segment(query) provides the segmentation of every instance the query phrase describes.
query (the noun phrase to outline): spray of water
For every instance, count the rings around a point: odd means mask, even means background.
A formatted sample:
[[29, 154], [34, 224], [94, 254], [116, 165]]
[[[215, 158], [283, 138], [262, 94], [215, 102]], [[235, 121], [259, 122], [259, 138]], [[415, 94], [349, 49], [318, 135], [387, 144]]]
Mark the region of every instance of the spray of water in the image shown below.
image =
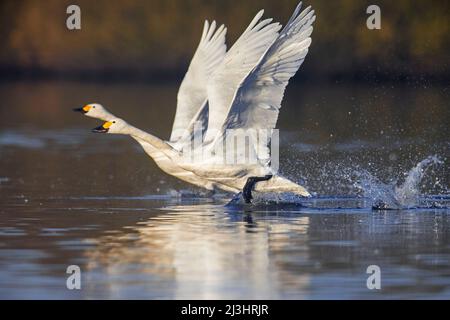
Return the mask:
[[357, 181], [354, 185], [357, 189], [361, 190], [365, 198], [369, 201], [373, 208], [380, 209], [389, 209], [412, 208], [419, 206], [421, 193], [420, 192], [420, 184], [425, 174], [427, 169], [433, 165], [442, 164], [443, 162], [436, 156], [430, 156], [420, 162], [407, 173], [403, 183], [396, 181], [388, 183], [384, 183], [372, 175], [368, 172], [363, 170], [356, 173], [358, 177]]
[[257, 210], [259, 209], [268, 210], [288, 210], [302, 208], [306, 199], [302, 197], [291, 193], [267, 193], [253, 192], [252, 194], [253, 198], [250, 206], [244, 200], [241, 193], [235, 195], [232, 200], [227, 203], [225, 207], [232, 208], [236, 208], [241, 209], [246, 207], [250, 207]]

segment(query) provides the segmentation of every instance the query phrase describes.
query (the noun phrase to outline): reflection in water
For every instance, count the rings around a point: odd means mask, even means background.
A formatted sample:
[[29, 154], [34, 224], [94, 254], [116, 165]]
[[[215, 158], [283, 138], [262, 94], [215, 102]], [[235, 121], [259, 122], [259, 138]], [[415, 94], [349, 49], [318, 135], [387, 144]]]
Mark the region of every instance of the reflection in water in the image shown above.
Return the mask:
[[[289, 277], [289, 283], [299, 290], [306, 288], [308, 277], [297, 273], [296, 277], [280, 273], [269, 257], [272, 251], [283, 250], [288, 244], [286, 234], [293, 233], [304, 237], [308, 227], [308, 217], [302, 217], [295, 220], [269, 224], [255, 220], [251, 215], [244, 216], [234, 213], [227, 215], [222, 212], [222, 206], [199, 205], [195, 206], [180, 206], [148, 220], [139, 222], [126, 234], [106, 235], [96, 240], [96, 246], [86, 252], [86, 257], [89, 262], [87, 268], [91, 270], [102, 267], [111, 275], [130, 272], [130, 265], [134, 272], [155, 275], [163, 280], [175, 282], [169, 293], [162, 286], [157, 294], [182, 299], [196, 297], [201, 299], [240, 298], [279, 298], [284, 294], [277, 289], [278, 277]], [[297, 258], [307, 260], [307, 252], [301, 252]], [[120, 291], [120, 283], [116, 289], [110, 282], [111, 291]]]
[[[204, 299], [227, 298], [279, 298], [283, 299], [310, 298], [377, 298], [450, 297], [449, 267], [450, 257], [450, 217], [447, 210], [382, 211], [373, 213], [368, 209], [313, 208], [306, 206], [297, 211], [263, 211], [243, 213], [226, 209], [222, 203], [208, 204], [198, 200], [177, 200], [172, 204], [167, 200], [65, 200], [71, 209], [59, 207], [63, 198], [45, 204], [46, 208], [41, 210], [29, 205], [21, 206], [19, 216], [13, 206], [3, 212], [0, 227], [1, 251], [0, 292], [2, 297], [62, 298], [195, 298]], [[65, 291], [65, 268], [71, 264], [79, 264], [83, 272], [82, 290], [78, 292]], [[372, 292], [366, 288], [366, 267], [372, 264], [380, 265], [383, 276], [381, 292]], [[329, 205], [337, 199], [321, 199]]]
[[[3, 104], [0, 108], [0, 298], [245, 298], [249, 299], [264, 298], [450, 298], [450, 226], [448, 186], [448, 99], [440, 88], [407, 90], [391, 88], [338, 87], [293, 89], [287, 93], [279, 124], [281, 131], [281, 169], [285, 174], [316, 192], [316, 196], [298, 206], [262, 206], [252, 209], [236, 206], [225, 206], [230, 196], [204, 199], [193, 188], [179, 193], [188, 186], [163, 174], [133, 142], [125, 137], [91, 135], [88, 130], [98, 122], [74, 115], [71, 109], [87, 101], [100, 101], [137, 126], [163, 137], [168, 136], [172, 122], [176, 92], [176, 86], [78, 84], [72, 83], [0, 84]], [[443, 161], [442, 165], [429, 167], [417, 187], [421, 192], [420, 203], [431, 204], [412, 209], [374, 212], [355, 187], [355, 172], [366, 170], [388, 185], [428, 156], [435, 154]], [[66, 267], [72, 264], [80, 265], [82, 272], [82, 291], [66, 290]], [[366, 268], [372, 264], [380, 265], [382, 273], [382, 291], [371, 291], [366, 288]]]

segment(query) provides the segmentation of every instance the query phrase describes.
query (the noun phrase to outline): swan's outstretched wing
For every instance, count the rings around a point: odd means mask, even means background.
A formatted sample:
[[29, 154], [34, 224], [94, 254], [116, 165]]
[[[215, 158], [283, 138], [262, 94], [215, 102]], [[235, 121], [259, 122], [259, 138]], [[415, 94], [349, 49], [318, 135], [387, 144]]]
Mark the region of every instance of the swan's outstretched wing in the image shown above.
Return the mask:
[[188, 70], [180, 86], [177, 98], [177, 109], [170, 139], [170, 141], [176, 141], [181, 137], [193, 118], [204, 104], [207, 97], [207, 86], [208, 80], [213, 72], [222, 61], [225, 55], [226, 51], [225, 37], [227, 29], [222, 25], [216, 31], [216, 22], [214, 21], [209, 25], [208, 21], [205, 21], [204, 27], [200, 42], [196, 51], [192, 59]]
[[208, 91], [209, 107], [208, 129], [206, 133], [205, 141], [212, 139], [221, 128], [226, 116], [229, 111], [233, 97], [239, 85], [245, 77], [256, 64], [264, 53], [277, 37], [281, 26], [279, 23], [271, 23], [273, 19], [260, 20], [264, 12], [262, 9], [254, 18], [245, 31], [227, 53], [222, 62], [213, 73], [209, 81], [207, 91]]
[[[241, 83], [233, 101], [219, 137], [225, 133], [227, 129], [261, 129], [271, 130], [275, 128], [285, 89], [290, 78], [295, 75], [304, 60], [311, 42], [312, 25], [315, 20], [314, 11], [309, 7], [299, 14], [301, 6], [300, 2], [293, 15], [276, 40], [267, 51], [256, 66]], [[270, 151], [266, 146], [257, 151], [258, 157], [262, 160], [267, 160], [270, 155]]]
[[205, 133], [207, 128], [208, 122], [209, 107], [208, 100], [205, 100], [201, 107], [193, 117], [189, 123], [184, 131], [184, 134], [171, 144], [176, 150], [184, 152], [188, 148], [193, 148], [196, 146], [195, 143], [194, 138], [199, 139], [200, 144], [203, 140], [203, 136]]

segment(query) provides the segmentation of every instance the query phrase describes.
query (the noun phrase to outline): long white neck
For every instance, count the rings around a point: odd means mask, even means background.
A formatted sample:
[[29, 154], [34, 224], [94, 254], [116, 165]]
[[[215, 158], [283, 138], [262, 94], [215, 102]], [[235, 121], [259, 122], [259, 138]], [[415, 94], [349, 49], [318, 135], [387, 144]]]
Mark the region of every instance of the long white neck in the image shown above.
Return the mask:
[[[157, 150], [164, 152], [170, 152], [174, 151], [172, 147], [167, 143], [161, 139], [153, 135], [135, 127], [127, 123], [127, 125], [123, 133], [129, 135], [140, 143], [144, 142], [150, 145]], [[105, 109], [101, 116], [93, 116], [96, 118], [106, 121], [112, 121], [119, 118], [117, 117]]]
[[141, 140], [146, 142], [153, 146], [153, 147], [162, 151], [172, 151], [173, 149], [170, 145], [161, 139], [153, 135], [135, 127], [131, 125], [128, 125], [126, 129], [126, 134], [128, 134], [134, 138], [136, 140]]

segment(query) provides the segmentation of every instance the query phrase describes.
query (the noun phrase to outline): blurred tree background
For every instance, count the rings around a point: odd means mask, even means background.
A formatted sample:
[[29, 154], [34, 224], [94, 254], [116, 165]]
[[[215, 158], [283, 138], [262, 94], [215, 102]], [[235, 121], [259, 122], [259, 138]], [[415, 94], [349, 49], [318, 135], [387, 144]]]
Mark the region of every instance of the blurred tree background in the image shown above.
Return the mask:
[[[296, 0], [248, 0], [242, 1], [220, 0], [96, 0], [1, 0], [0, 5], [0, 36], [2, 47], [0, 54], [0, 70], [5, 78], [36, 77], [86, 77], [96, 79], [160, 79], [164, 75], [166, 79], [179, 78], [184, 73], [200, 38], [204, 19], [215, 20], [228, 26], [227, 43], [229, 48], [259, 9], [265, 8], [265, 16], [273, 17], [284, 25], [296, 5]], [[302, 72], [301, 79], [328, 79], [367, 80], [380, 79], [397, 80], [412, 77], [420, 79], [448, 80], [450, 73], [449, 59], [450, 41], [450, 1], [379, 0], [375, 1], [349, 0], [308, 0], [303, 5], [312, 5], [317, 15], [312, 46]], [[66, 28], [66, 7], [74, 3], [81, 7], [82, 30], [72, 32]], [[369, 30], [366, 26], [366, 9], [371, 3], [380, 6], [382, 19], [381, 30]]]

